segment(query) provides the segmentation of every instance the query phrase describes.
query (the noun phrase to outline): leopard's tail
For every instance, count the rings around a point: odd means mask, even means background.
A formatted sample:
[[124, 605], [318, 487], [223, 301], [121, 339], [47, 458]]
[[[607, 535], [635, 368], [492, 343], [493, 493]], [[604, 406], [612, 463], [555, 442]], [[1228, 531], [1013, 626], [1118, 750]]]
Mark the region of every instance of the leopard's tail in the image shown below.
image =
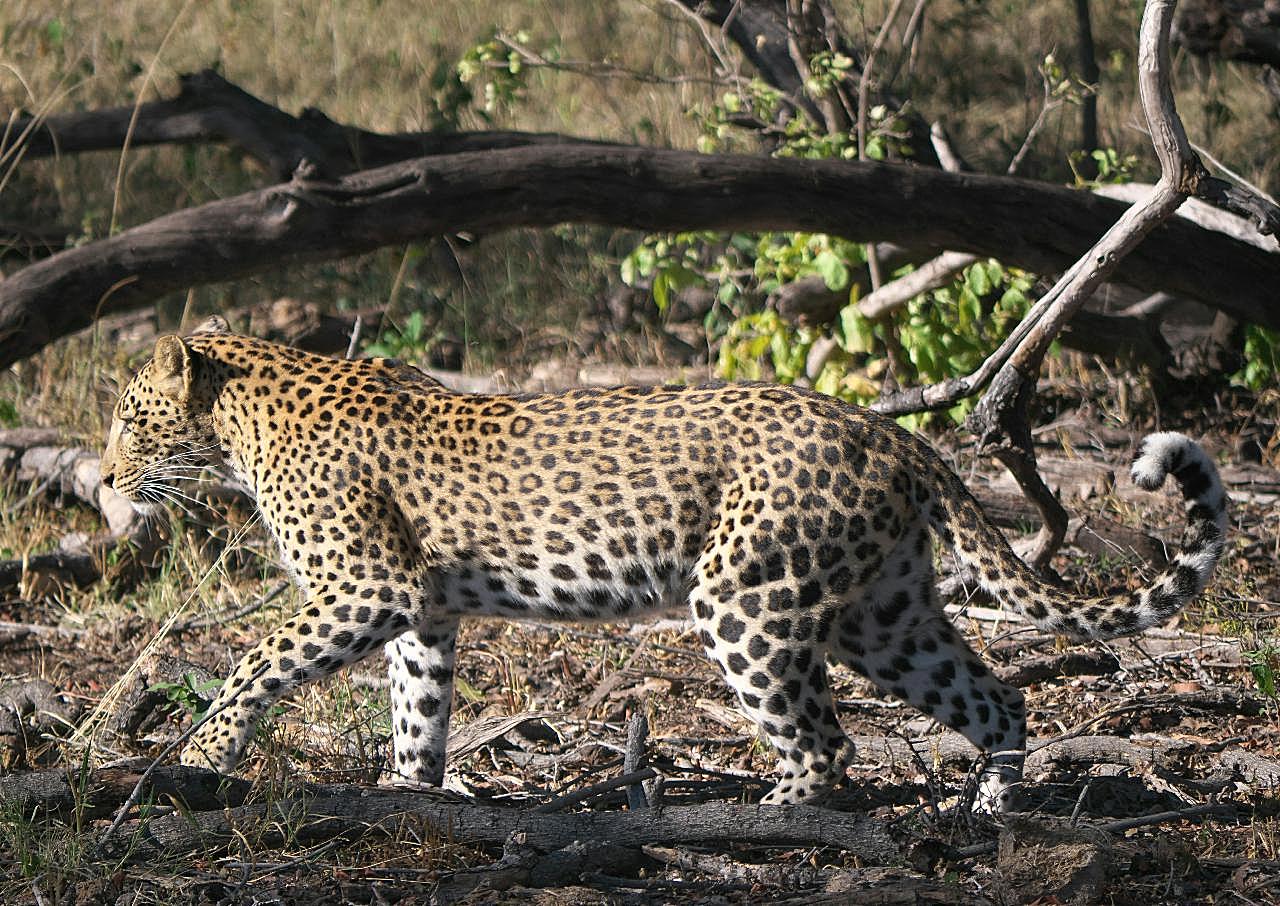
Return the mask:
[[1177, 481], [1185, 501], [1188, 521], [1178, 553], [1152, 582], [1140, 590], [1095, 598], [1074, 598], [1070, 593], [1044, 582], [1021, 561], [956, 476], [939, 461], [934, 475], [947, 491], [945, 503], [936, 499], [927, 507], [930, 524], [949, 544], [980, 586], [1003, 604], [1016, 609], [1040, 629], [1083, 639], [1103, 639], [1135, 634], [1164, 623], [1204, 589], [1225, 547], [1226, 496], [1216, 468], [1198, 444], [1180, 433], [1155, 433], [1144, 439], [1130, 473], [1135, 483], [1146, 490], [1157, 490], [1171, 474]]

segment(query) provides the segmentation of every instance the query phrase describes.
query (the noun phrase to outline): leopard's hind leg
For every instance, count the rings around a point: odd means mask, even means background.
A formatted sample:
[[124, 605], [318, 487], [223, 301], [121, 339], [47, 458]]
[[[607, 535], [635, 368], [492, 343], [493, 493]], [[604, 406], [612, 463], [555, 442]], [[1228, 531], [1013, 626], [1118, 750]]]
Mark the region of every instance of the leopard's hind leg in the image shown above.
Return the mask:
[[692, 597], [696, 624], [708, 655], [720, 665], [742, 708], [779, 753], [779, 783], [761, 800], [767, 804], [799, 803], [821, 798], [843, 775], [852, 747], [839, 724], [828, 684], [824, 648], [818, 633], [829, 628], [829, 622], [809, 613], [768, 613], [768, 590], [751, 590], [715, 596], [696, 588]]
[[844, 520], [835, 517], [828, 528], [825, 515], [807, 528], [835, 535], [817, 545], [799, 537], [806, 530], [795, 510], [778, 514], [773, 528], [756, 520], [752, 500], [734, 488], [726, 497], [721, 519], [697, 564], [691, 599], [695, 620], [708, 655], [721, 666], [743, 709], [779, 753], [779, 782], [762, 800], [769, 805], [817, 800], [842, 778], [853, 748], [838, 721], [827, 679], [826, 651], [840, 599], [856, 595], [852, 570], [846, 563]]
[[985, 810], [1008, 811], [1014, 804], [1013, 792], [1021, 777], [1026, 735], [1023, 692], [1000, 681], [971, 649], [945, 615], [937, 596], [929, 535], [922, 524], [913, 525], [886, 560], [879, 577], [870, 585], [862, 602], [844, 610], [833, 634], [829, 657], [860, 672], [883, 689], [965, 736], [988, 757], [981, 776], [976, 806]]

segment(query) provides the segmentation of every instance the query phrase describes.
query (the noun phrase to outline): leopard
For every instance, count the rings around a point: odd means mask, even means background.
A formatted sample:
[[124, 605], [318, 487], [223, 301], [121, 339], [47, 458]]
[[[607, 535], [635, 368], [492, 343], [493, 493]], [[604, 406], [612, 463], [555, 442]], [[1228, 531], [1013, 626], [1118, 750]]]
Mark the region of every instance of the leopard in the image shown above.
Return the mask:
[[443, 784], [459, 622], [472, 617], [546, 621], [637, 621], [686, 607], [696, 638], [778, 758], [776, 782], [760, 801], [776, 805], [820, 802], [844, 779], [854, 751], [833, 703], [829, 668], [845, 667], [968, 740], [979, 751], [979, 807], [999, 811], [1014, 808], [1028, 739], [1024, 694], [999, 680], [957, 631], [939, 602], [933, 540], [950, 547], [959, 569], [992, 599], [1044, 631], [1080, 640], [1107, 640], [1164, 624], [1205, 589], [1225, 546], [1226, 494], [1212, 459], [1183, 433], [1157, 432], [1142, 440], [1130, 474], [1139, 487], [1156, 491], [1172, 474], [1186, 508], [1181, 547], [1143, 587], [1095, 597], [1073, 593], [1027, 567], [961, 480], [927, 441], [885, 416], [809, 389], [761, 382], [575, 389], [524, 394], [454, 392], [409, 364], [387, 358], [335, 359], [232, 332], [217, 318], [187, 336], [165, 335], [118, 396], [101, 462], [101, 481], [144, 513], [156, 511], [183, 477], [209, 467], [229, 470], [251, 493], [301, 599], [301, 608], [240, 658], [179, 754], [180, 762], [232, 774], [264, 715], [283, 695], [382, 649], [388, 662], [392, 743], [379, 782], [430, 788]]

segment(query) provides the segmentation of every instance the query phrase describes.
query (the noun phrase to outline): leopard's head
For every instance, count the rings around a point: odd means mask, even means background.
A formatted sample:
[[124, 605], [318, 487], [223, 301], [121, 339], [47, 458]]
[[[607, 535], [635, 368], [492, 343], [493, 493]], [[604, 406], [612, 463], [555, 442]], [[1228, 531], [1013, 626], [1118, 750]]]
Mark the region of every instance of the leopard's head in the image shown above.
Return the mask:
[[157, 504], [178, 494], [173, 485], [196, 477], [205, 466], [221, 460], [211, 412], [211, 395], [202, 384], [208, 366], [183, 338], [165, 335], [157, 340], [153, 356], [125, 386], [113, 411], [112, 423], [100, 465], [101, 481], [131, 502], [139, 511], [148, 512]]

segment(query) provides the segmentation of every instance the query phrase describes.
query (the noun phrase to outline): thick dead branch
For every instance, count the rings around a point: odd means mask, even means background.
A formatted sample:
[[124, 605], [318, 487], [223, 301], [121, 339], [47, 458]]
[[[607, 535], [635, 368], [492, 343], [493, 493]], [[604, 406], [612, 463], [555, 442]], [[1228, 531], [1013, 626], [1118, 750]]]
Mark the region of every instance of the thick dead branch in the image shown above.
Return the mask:
[[[1014, 179], [955, 174], [890, 164], [702, 155], [686, 152], [590, 145], [561, 145], [417, 159], [327, 182], [303, 179], [175, 213], [31, 265], [0, 282], [0, 369], [30, 354], [55, 339], [89, 324], [95, 316], [139, 307], [172, 290], [247, 276], [291, 261], [325, 260], [440, 233], [581, 222], [642, 229], [799, 230], [827, 232], [855, 239], [931, 245], [998, 257], [1011, 264], [1039, 271], [1056, 271], [1079, 256], [1084, 238], [1102, 231], [1122, 209], [1116, 203], [1081, 192]], [[1269, 288], [1280, 284], [1280, 257], [1181, 222], [1161, 225], [1153, 242], [1129, 257], [1115, 277], [1145, 289], [1164, 289], [1217, 306], [1246, 321], [1280, 327], [1280, 311]], [[1219, 268], [1202, 268], [1201, 260], [1214, 260]]]
[[[1188, 198], [1176, 211], [1175, 216], [1189, 220], [1207, 229], [1214, 230], [1268, 251], [1274, 251], [1276, 247], [1275, 239], [1260, 233], [1250, 218], [1215, 206], [1197, 198]], [[1102, 186], [1092, 191], [1099, 195], [1132, 204], [1139, 203], [1151, 193], [1155, 186], [1147, 183], [1127, 183]]]
[[122, 107], [50, 116], [36, 122], [19, 118], [9, 132], [21, 136], [22, 154], [31, 158], [99, 150], [117, 150], [127, 141], [133, 147], [166, 144], [196, 144], [221, 142], [239, 149], [262, 165], [277, 180], [286, 180], [305, 160], [328, 179], [410, 158], [540, 144], [557, 144], [582, 140], [562, 135], [495, 131], [382, 134], [335, 122], [315, 108], [306, 108], [297, 118], [265, 102], [209, 70], [181, 76], [178, 96], [139, 105]]
[[[49, 814], [70, 818], [78, 813], [90, 819], [110, 816], [130, 795], [148, 762], [143, 758], [127, 766], [99, 768], [85, 774], [69, 769], [10, 774], [0, 778], [0, 802], [24, 815]], [[157, 767], [150, 776], [148, 789], [153, 799], [174, 802], [194, 812], [240, 805], [247, 800], [253, 784], [243, 779], [223, 777], [202, 769], [176, 765]], [[322, 788], [311, 793], [323, 794]]]
[[[1028, 775], [1054, 767], [1114, 764], [1132, 768], [1157, 767], [1172, 770], [1181, 768], [1189, 757], [1203, 757], [1210, 766], [1239, 771], [1246, 781], [1268, 788], [1280, 781], [1280, 762], [1237, 749], [1220, 752], [1191, 740], [1152, 736], [1134, 740], [1108, 735], [1082, 735], [1039, 742], [1031, 741], [1026, 767]], [[880, 763], [917, 764], [921, 758], [927, 764], [945, 764], [957, 767], [970, 765], [978, 751], [958, 733], [947, 731], [937, 736], [911, 738], [860, 736], [851, 737], [857, 749], [857, 763]]]
[[255, 826], [259, 845], [270, 846], [284, 842], [286, 832], [295, 844], [343, 836], [394, 835], [407, 823], [418, 823], [459, 843], [500, 845], [514, 833], [524, 834], [525, 844], [545, 852], [563, 848], [578, 840], [606, 840], [617, 846], [743, 843], [786, 846], [822, 845], [839, 848], [873, 864], [885, 864], [901, 857], [884, 824], [865, 817], [805, 806], [772, 806], [708, 803], [634, 812], [599, 812], [547, 814], [458, 801], [436, 794], [360, 789], [323, 797], [284, 798], [271, 803], [153, 818], [142, 828], [138, 820], [126, 822], [116, 840], [129, 841], [131, 860], [145, 860], [167, 852], [211, 851], [227, 845]]

